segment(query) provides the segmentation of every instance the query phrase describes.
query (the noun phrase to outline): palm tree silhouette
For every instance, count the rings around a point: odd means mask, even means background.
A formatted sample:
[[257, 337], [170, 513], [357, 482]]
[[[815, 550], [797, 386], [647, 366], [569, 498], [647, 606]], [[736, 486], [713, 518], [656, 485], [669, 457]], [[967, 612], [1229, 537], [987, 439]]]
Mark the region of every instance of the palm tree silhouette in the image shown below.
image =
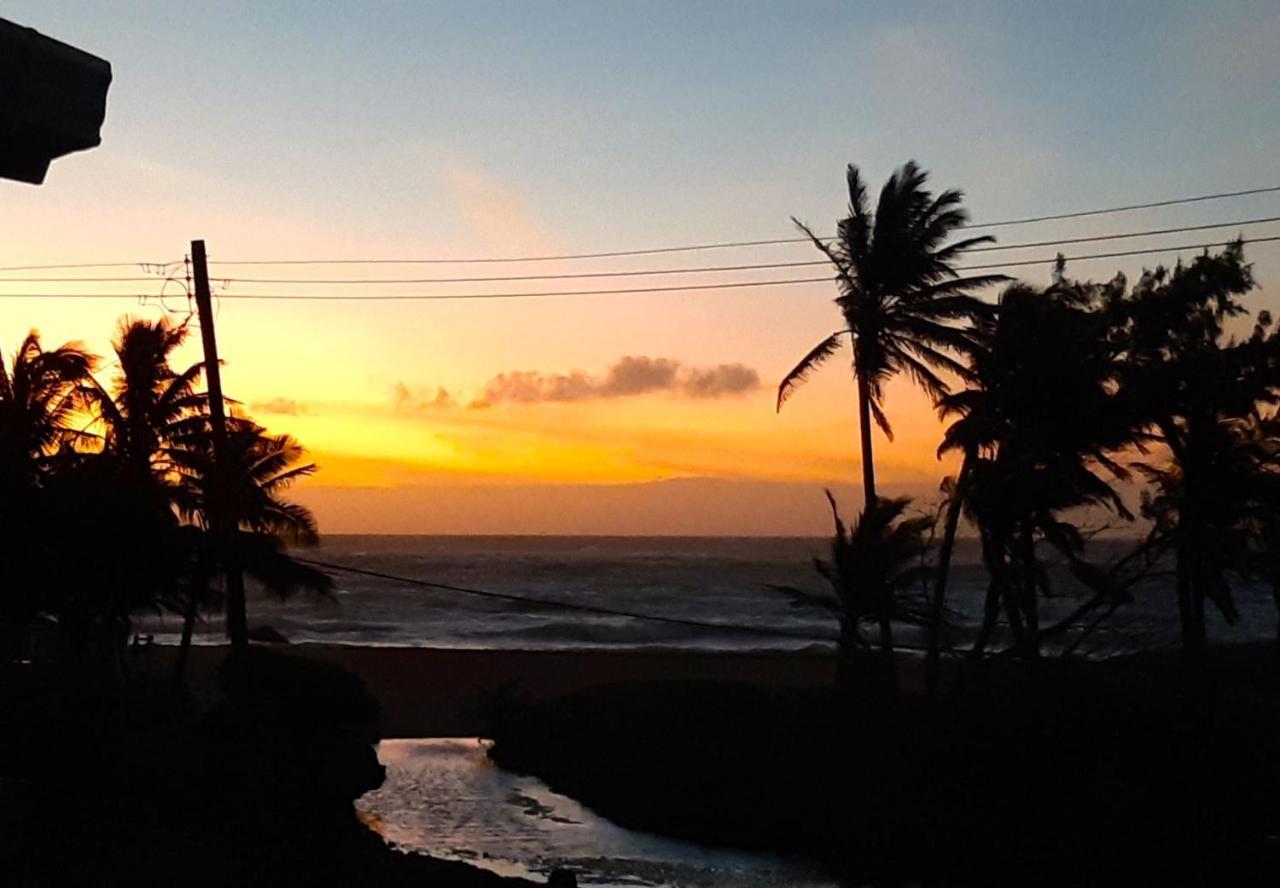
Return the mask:
[[[905, 371], [936, 401], [950, 390], [940, 371], [963, 377], [968, 369], [956, 357], [971, 349], [969, 330], [955, 323], [971, 321], [989, 312], [989, 306], [972, 296], [971, 291], [1006, 279], [1001, 275], [960, 276], [953, 263], [965, 249], [994, 240], [986, 235], [945, 243], [967, 220], [959, 190], [947, 190], [936, 196], [924, 188], [928, 175], [912, 161], [895, 172], [883, 187], [873, 214], [858, 167], [848, 166], [849, 216], [839, 221], [834, 239], [822, 239], [797, 219], [792, 220], [833, 264], [840, 293], [836, 301], [846, 325], [815, 346], [780, 382], [777, 398], [778, 411], [793, 391], [839, 349], [846, 334], [853, 340], [853, 367], [856, 380], [865, 507], [869, 510], [877, 501], [873, 451], [872, 421], [892, 440], [892, 428], [883, 406], [885, 384], [894, 374]], [[891, 606], [887, 589], [881, 593], [880, 634], [882, 647], [892, 649]]]
[[184, 423], [197, 415], [207, 398], [196, 390], [204, 366], [197, 362], [179, 373], [169, 364], [173, 353], [185, 340], [188, 330], [185, 324], [175, 325], [164, 319], [155, 321], [125, 318], [120, 322], [113, 346], [120, 366], [109, 392], [99, 384], [95, 392], [95, 405], [105, 428], [104, 452], [118, 462], [130, 482], [159, 492], [171, 488], [176, 480], [169, 457], [170, 446]]
[[876, 498], [872, 434], [872, 420], [892, 439], [892, 430], [884, 409], [884, 384], [895, 374], [905, 371], [935, 400], [950, 390], [938, 371], [964, 376], [967, 368], [952, 355], [965, 353], [971, 344], [967, 329], [953, 324], [983, 315], [990, 307], [970, 295], [973, 290], [1007, 279], [1001, 275], [960, 276], [953, 263], [965, 249], [994, 240], [988, 235], [944, 243], [967, 219], [960, 190], [947, 190], [936, 196], [925, 189], [927, 174], [911, 161], [894, 173], [883, 187], [874, 214], [870, 209], [864, 184], [857, 166], [848, 166], [849, 216], [839, 221], [834, 239], [821, 239], [803, 222], [792, 220], [833, 264], [840, 293], [836, 300], [846, 326], [817, 344], [784, 378], [778, 388], [777, 405], [779, 410], [790, 394], [839, 349], [846, 334], [853, 339], [853, 368], [857, 382], [864, 497], [868, 507]]
[[[814, 595], [791, 586], [773, 587], [791, 597], [795, 606], [819, 606], [836, 615], [840, 629], [838, 648], [837, 686], [850, 694], [864, 673], [857, 666], [858, 656], [869, 648], [863, 626], [879, 621], [885, 589], [892, 603], [894, 617], [915, 623], [923, 622], [924, 609], [913, 602], [908, 592], [926, 581], [933, 570], [923, 562], [933, 518], [929, 516], [906, 516], [909, 498], [881, 498], [862, 512], [851, 528], [841, 519], [835, 498], [827, 491], [835, 529], [829, 561], [816, 560], [817, 569], [831, 585], [833, 596]], [[882, 667], [880, 680], [869, 689], [893, 691], [896, 687], [895, 664], [891, 648], [880, 646]]]
[[84, 386], [98, 360], [74, 342], [47, 351], [42, 348], [38, 332], [33, 330], [24, 338], [7, 368], [0, 356], [0, 477], [5, 485], [34, 485], [48, 469], [55, 454], [64, 447], [91, 436], [76, 426], [74, 421], [84, 405]]
[[[283, 495], [295, 482], [317, 471], [313, 463], [299, 464], [306, 451], [289, 435], [272, 435], [244, 417], [230, 417], [227, 435], [215, 458], [212, 433], [205, 416], [200, 424], [191, 424], [170, 454], [181, 480], [175, 500], [184, 519], [203, 530], [203, 550], [195, 556], [206, 576], [215, 562], [221, 565], [226, 595], [244, 597], [243, 574], [247, 572], [272, 593], [285, 598], [300, 590], [324, 595], [332, 591], [332, 581], [326, 574], [295, 561], [286, 552], [285, 545], [310, 546], [319, 543], [316, 521], [308, 509], [285, 499]], [[193, 594], [184, 619], [182, 669], [200, 602]], [[213, 515], [228, 529], [222, 534], [211, 524]]]
[[[1048, 543], [1085, 577], [1094, 575], [1079, 559], [1084, 544], [1078, 529], [1061, 515], [1079, 506], [1103, 506], [1127, 517], [1126, 506], [1099, 470], [1121, 478], [1128, 473], [1111, 455], [1134, 441], [1133, 424], [1126, 400], [1116, 393], [1118, 367], [1114, 345], [1109, 342], [1106, 299], [1116, 285], [1079, 285], [1061, 279], [1044, 291], [1017, 284], [1003, 291], [995, 317], [981, 319], [972, 332], [979, 346], [972, 351], [967, 388], [944, 396], [938, 404], [943, 417], [957, 417], [946, 432], [939, 453], [957, 449], [964, 455], [960, 473], [951, 488], [940, 568], [932, 606], [936, 614], [943, 606], [947, 562], [962, 504], [976, 523], [990, 582], [982, 629], [974, 649], [980, 652], [1002, 605], [1023, 653], [1035, 657], [1040, 636], [1038, 597], [1047, 587], [1047, 577], [1037, 554], [1038, 542]], [[931, 644], [930, 656], [936, 665], [936, 641]]]
[[180, 530], [174, 504], [180, 492], [180, 477], [171, 456], [177, 441], [199, 420], [208, 397], [196, 390], [204, 366], [198, 362], [179, 372], [171, 364], [174, 351], [185, 341], [188, 331], [186, 324], [174, 324], [164, 318], [154, 320], [125, 317], [119, 322], [112, 346], [119, 365], [109, 388], [94, 380], [87, 390], [103, 430], [102, 457], [115, 472], [119, 488], [139, 504], [134, 509], [146, 509], [155, 516], [150, 528], [156, 550], [145, 557], [159, 561], [163, 550], [165, 571], [155, 573], [164, 588], [153, 588], [154, 600], [166, 608], [186, 612], [190, 598], [202, 596], [206, 573], [199, 559], [201, 547], [193, 544], [191, 536]]
[[48, 351], [42, 347], [38, 333], [33, 330], [24, 338], [7, 367], [0, 355], [0, 619], [10, 626], [15, 653], [25, 648], [28, 624], [39, 611], [46, 584], [40, 570], [47, 565], [51, 539], [39, 516], [46, 503], [38, 494], [53, 475], [60, 460], [78, 442], [93, 437], [76, 425], [84, 406], [84, 387], [97, 359], [73, 342]]

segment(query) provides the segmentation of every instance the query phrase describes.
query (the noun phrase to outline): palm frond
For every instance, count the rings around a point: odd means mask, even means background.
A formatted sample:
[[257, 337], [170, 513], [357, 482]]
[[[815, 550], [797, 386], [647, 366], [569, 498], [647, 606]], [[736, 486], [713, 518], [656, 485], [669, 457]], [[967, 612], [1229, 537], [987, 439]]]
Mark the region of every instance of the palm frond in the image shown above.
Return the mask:
[[776, 404], [776, 411], [780, 411], [782, 405], [795, 390], [808, 379], [810, 375], [835, 353], [841, 347], [841, 338], [849, 333], [846, 329], [830, 335], [811, 350], [801, 360], [783, 379], [779, 385]]

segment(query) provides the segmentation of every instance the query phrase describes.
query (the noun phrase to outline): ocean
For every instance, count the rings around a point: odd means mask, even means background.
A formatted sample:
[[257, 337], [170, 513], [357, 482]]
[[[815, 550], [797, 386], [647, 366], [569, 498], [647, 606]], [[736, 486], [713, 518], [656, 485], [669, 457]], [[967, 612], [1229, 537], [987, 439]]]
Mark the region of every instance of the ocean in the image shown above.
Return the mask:
[[[335, 571], [336, 593], [331, 601], [302, 596], [281, 602], [250, 589], [250, 626], [269, 626], [292, 642], [483, 649], [539, 649], [792, 650], [832, 648], [836, 628], [834, 618], [821, 608], [797, 607], [776, 586], [792, 586], [815, 594], [829, 591], [813, 560], [828, 555], [829, 540], [796, 538], [333, 535], [318, 548], [296, 552], [301, 557], [407, 578], [502, 594], [721, 626], [709, 628], [481, 597]], [[1076, 650], [1096, 656], [1178, 644], [1178, 626], [1170, 578], [1152, 579], [1135, 589], [1135, 598], [1096, 627]], [[978, 623], [986, 581], [974, 540], [959, 541], [948, 590], [951, 643], [965, 645]], [[1243, 619], [1229, 626], [1210, 608], [1209, 633], [1216, 642], [1240, 642], [1275, 638], [1276, 610], [1269, 591], [1242, 582], [1236, 590]], [[1089, 594], [1063, 569], [1050, 565], [1052, 596], [1043, 603], [1043, 626], [1070, 613]], [[171, 616], [140, 621], [138, 630], [153, 633], [159, 643], [175, 643], [181, 625]], [[224, 635], [220, 620], [201, 623], [197, 643], [219, 643]], [[897, 638], [905, 648], [924, 646], [918, 627], [899, 626]], [[1080, 632], [1063, 635], [1060, 645], [1072, 645]], [[1117, 552], [1124, 542], [1101, 543]], [[1092, 556], [1102, 561], [1109, 553], [1101, 550]]]

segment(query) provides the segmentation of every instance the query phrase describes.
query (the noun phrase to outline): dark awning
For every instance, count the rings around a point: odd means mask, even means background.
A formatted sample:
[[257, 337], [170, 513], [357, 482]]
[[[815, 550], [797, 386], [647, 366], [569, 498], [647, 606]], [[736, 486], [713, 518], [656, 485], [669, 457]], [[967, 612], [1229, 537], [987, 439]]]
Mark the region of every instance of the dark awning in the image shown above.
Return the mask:
[[69, 153], [97, 146], [100, 142], [100, 129], [105, 117], [107, 91], [112, 78], [111, 67], [107, 61], [0, 18], [0, 177], [41, 184], [53, 159]]

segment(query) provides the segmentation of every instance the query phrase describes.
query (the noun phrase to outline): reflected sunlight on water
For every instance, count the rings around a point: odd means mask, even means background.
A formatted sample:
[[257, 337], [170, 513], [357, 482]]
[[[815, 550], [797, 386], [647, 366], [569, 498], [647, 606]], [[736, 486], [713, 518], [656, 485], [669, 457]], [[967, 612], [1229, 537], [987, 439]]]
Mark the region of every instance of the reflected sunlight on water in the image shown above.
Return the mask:
[[379, 757], [388, 770], [385, 785], [356, 802], [364, 820], [396, 847], [472, 863], [503, 875], [542, 877], [558, 867], [576, 872], [581, 885], [665, 888], [759, 888], [782, 885], [798, 888], [834, 888], [838, 883], [813, 866], [793, 859], [702, 846], [623, 829], [567, 797], [553, 792], [537, 779], [505, 772], [488, 760], [482, 740], [474, 739], [386, 740], [380, 744]]

